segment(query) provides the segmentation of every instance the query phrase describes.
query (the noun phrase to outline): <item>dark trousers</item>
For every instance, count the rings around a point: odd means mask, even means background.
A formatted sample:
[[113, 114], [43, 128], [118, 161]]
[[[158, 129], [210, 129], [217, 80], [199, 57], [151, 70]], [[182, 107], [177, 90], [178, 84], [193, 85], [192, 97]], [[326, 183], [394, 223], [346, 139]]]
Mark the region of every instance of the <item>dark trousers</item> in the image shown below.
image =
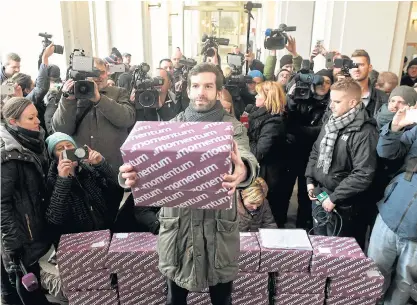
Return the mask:
[[6, 302], [12, 304], [35, 305], [44, 305], [49, 304], [46, 297], [41, 289], [40, 272], [40, 267], [38, 263], [26, 268], [27, 272], [32, 273], [37, 277], [39, 285], [39, 289], [31, 292], [27, 291], [21, 282], [23, 275], [20, 271], [8, 273], [5, 268], [2, 259], [1, 261], [1, 291], [2, 299]]
[[[231, 293], [232, 293], [232, 281], [227, 283], [221, 283], [214, 286], [209, 286], [209, 291], [212, 305], [231, 305], [232, 303]], [[177, 285], [171, 280], [167, 279], [168, 292], [167, 297], [167, 305], [187, 305], [187, 298], [189, 291]]]

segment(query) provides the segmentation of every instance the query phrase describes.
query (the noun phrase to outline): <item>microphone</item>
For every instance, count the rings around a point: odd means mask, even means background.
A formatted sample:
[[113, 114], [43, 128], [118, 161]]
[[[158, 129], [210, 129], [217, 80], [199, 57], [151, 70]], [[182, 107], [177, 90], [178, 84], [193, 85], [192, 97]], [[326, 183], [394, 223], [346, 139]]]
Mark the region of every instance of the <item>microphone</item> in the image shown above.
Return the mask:
[[244, 112], [249, 113], [251, 112], [254, 107], [254, 105], [252, 104], [248, 104], [245, 108]]

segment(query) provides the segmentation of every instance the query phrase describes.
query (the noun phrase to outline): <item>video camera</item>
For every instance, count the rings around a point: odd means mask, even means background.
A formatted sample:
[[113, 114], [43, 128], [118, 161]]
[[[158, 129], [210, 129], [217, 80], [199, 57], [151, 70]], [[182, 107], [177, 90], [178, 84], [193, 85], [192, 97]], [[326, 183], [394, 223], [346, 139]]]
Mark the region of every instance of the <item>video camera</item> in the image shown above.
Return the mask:
[[350, 59], [339, 58], [334, 60], [334, 68], [341, 68], [341, 71], [345, 77], [350, 77], [350, 75], [349, 70], [351, 69], [358, 68], [358, 67], [357, 63], [355, 63]]
[[228, 46], [229, 44], [229, 39], [223, 38], [217, 38], [213, 36], [209, 36], [205, 33], [202, 37], [202, 41], [204, 44], [202, 49], [201, 54], [207, 57], [211, 57], [214, 56], [215, 52], [212, 48], [218, 49], [218, 46], [221, 45]]
[[[52, 34], [49, 34], [45, 32], [46, 33], [40, 33], [38, 34], [39, 36], [44, 38], [44, 40], [42, 42], [43, 46], [43, 50], [52, 43], [49, 39], [53, 38], [52, 37]], [[64, 47], [60, 45], [54, 44], [54, 53], [59, 54], [63, 54], [64, 48]]]
[[301, 70], [294, 76], [294, 80], [296, 84], [293, 100], [308, 100], [311, 96], [311, 85], [317, 86], [324, 84], [324, 79], [322, 76], [311, 73], [310, 68], [310, 60], [303, 60]]
[[135, 105], [136, 109], [151, 108], [158, 108], [159, 104], [159, 93], [160, 89], [155, 87], [163, 86], [165, 80], [161, 77], [157, 77], [151, 78], [146, 74], [150, 71], [150, 67], [147, 63], [142, 63], [134, 70], [132, 80], [132, 87], [136, 90], [135, 95]]
[[87, 80], [88, 77], [96, 78], [100, 76], [100, 71], [94, 67], [94, 62], [93, 57], [89, 57], [84, 55], [84, 50], [74, 49], [70, 56], [70, 60], [69, 67], [67, 73], [67, 79], [74, 79], [75, 81], [73, 89], [67, 93], [63, 93], [64, 97], [68, 97], [70, 94], [74, 94], [75, 98], [80, 99], [89, 99], [94, 97], [94, 92], [95, 88], [94, 83], [95, 82]]
[[232, 75], [241, 75], [242, 73], [242, 66], [243, 62], [242, 61], [242, 57], [238, 55], [232, 53], [228, 53], [227, 56], [227, 61], [228, 65], [232, 68]]
[[186, 58], [188, 59], [183, 59], [179, 60], [179, 64], [183, 65], [182, 66], [182, 72], [181, 76], [183, 81], [185, 81], [187, 80], [189, 71], [197, 64], [197, 61], [191, 58]]
[[273, 30], [268, 28], [265, 32], [265, 36], [264, 45], [265, 49], [272, 50], [278, 50], [283, 49], [286, 45], [288, 40], [288, 36], [286, 32], [292, 31], [296, 31], [296, 27], [294, 26], [288, 26], [284, 24], [280, 24], [282, 25], [279, 25], [278, 29]]

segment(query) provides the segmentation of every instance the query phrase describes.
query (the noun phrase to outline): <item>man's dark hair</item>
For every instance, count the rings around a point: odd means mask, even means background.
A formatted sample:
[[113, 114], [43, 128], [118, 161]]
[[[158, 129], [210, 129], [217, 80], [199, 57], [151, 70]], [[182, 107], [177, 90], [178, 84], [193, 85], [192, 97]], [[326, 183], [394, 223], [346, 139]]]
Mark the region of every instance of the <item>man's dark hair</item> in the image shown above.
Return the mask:
[[341, 55], [342, 59], [345, 59], [350, 60], [350, 57], [346, 55]]
[[14, 75], [13, 76], [11, 79], [12, 82], [19, 85], [22, 89], [23, 92], [26, 89], [30, 89], [31, 85], [32, 85], [32, 81], [30, 76], [26, 74], [22, 73], [18, 73]]
[[365, 57], [367, 60], [368, 64], [372, 63], [371, 62], [369, 54], [365, 50], [361, 49], [358, 49], [354, 51], [351, 57], [353, 58], [354, 57]]
[[189, 72], [187, 82], [187, 89], [189, 90], [191, 86], [191, 77], [199, 74], [208, 72], [209, 73], [214, 73], [216, 77], [216, 89], [217, 91], [221, 91], [223, 86], [223, 76], [221, 72], [217, 66], [213, 64], [209, 63], [200, 63], [192, 68]]
[[167, 58], [160, 60], [159, 65], [160, 68], [162, 63], [162, 62], [166, 61], [172, 63], [172, 60]]

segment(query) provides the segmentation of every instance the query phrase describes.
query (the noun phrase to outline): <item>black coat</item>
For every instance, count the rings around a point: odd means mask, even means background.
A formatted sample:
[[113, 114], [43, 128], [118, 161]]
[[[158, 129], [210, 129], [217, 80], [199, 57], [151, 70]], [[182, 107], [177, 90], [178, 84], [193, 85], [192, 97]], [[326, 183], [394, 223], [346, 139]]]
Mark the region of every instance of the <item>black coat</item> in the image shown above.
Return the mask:
[[286, 163], [286, 119], [284, 115], [273, 115], [267, 112], [265, 107], [260, 108], [254, 107], [249, 114], [249, 124], [248, 135], [251, 152], [255, 155], [260, 165], [260, 176], [265, 179], [270, 189], [273, 188], [278, 180], [277, 176]]
[[45, 97], [44, 100], [46, 107], [44, 118], [46, 129], [46, 131], [48, 135], [52, 135], [54, 132], [52, 125], [52, 119], [54, 114], [58, 108], [58, 105], [62, 94], [61, 94], [57, 91], [49, 91]]
[[404, 86], [402, 85], [413, 87], [417, 82], [417, 78], [413, 80], [413, 78], [412, 80], [408, 74], [405, 74], [401, 79], [400, 86]]
[[378, 112], [382, 105], [388, 102], [388, 95], [382, 91], [371, 86], [370, 80], [369, 82], [370, 96], [370, 100], [368, 105], [366, 107], [368, 114], [371, 118], [376, 118]]
[[317, 162], [319, 158], [320, 150], [320, 144], [325, 134], [325, 128], [323, 127], [312, 149], [306, 171], [307, 184], [313, 184], [320, 187], [330, 195], [330, 199], [335, 205], [351, 206], [355, 204], [373, 204], [376, 202], [363, 202], [366, 190], [370, 187], [373, 181], [377, 167], [377, 157], [376, 148], [378, 140], [378, 133], [375, 125], [375, 121], [369, 117], [366, 111], [362, 108], [353, 122], [339, 132], [334, 148], [332, 162], [328, 174], [323, 174], [323, 168], [317, 168]]
[[50, 250], [51, 243], [44, 219], [45, 212], [47, 205], [45, 174], [44, 166], [40, 159], [37, 155], [21, 146], [10, 134], [3, 126], [0, 127], [1, 141], [1, 240], [2, 244], [1, 251], [3, 261], [7, 270], [9, 270], [10, 256], [18, 251], [22, 253], [22, 260], [25, 265], [29, 266], [35, 263]]

